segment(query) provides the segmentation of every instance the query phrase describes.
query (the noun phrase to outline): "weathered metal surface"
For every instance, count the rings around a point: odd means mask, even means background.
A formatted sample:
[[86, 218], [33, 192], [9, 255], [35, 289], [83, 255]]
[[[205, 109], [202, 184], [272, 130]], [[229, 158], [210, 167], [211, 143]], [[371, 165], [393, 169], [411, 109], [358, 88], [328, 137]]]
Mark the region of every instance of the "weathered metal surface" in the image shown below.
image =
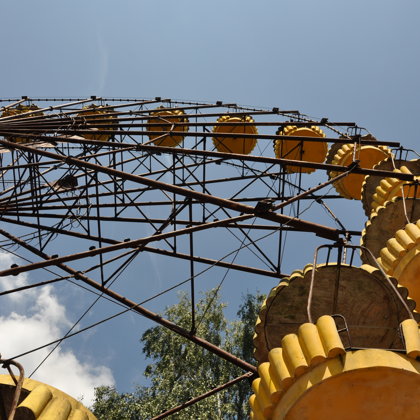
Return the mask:
[[[315, 284], [312, 309], [314, 319], [327, 314], [339, 314], [345, 317], [348, 326], [351, 339], [350, 347], [365, 348], [402, 348], [402, 343], [399, 334], [399, 323], [408, 317], [406, 311], [389, 285], [383, 278], [379, 270], [360, 268], [351, 266], [331, 264], [317, 267], [315, 275]], [[298, 271], [292, 274], [288, 280], [282, 280], [277, 287], [271, 291], [259, 315], [260, 320], [257, 324], [256, 329], [257, 337], [254, 342], [256, 347], [256, 358], [260, 363], [268, 360], [268, 352], [273, 348], [281, 346], [281, 341], [284, 336], [291, 333], [296, 333], [299, 326], [308, 321], [306, 308], [312, 271], [312, 264], [302, 272]], [[399, 292], [405, 300], [408, 294], [406, 288], [399, 288]], [[415, 302], [408, 298], [407, 303], [411, 310], [414, 310]], [[420, 321], [420, 314], [415, 315]]]

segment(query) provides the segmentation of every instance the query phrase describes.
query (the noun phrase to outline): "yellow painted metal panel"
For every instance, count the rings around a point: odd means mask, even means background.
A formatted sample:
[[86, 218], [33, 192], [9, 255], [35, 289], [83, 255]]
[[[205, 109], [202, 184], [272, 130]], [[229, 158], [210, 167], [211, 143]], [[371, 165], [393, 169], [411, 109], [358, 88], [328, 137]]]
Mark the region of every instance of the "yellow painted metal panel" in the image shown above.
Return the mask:
[[[295, 140], [289, 140], [279, 139], [274, 142], [274, 151], [277, 158], [282, 158], [301, 161], [321, 163], [325, 160], [328, 148], [326, 143], [309, 141]], [[299, 127], [290, 125], [276, 131], [277, 135], [320, 138], [325, 137], [325, 133], [317, 126], [305, 127]], [[311, 173], [316, 170], [313, 168], [304, 168], [291, 165], [287, 165], [286, 168], [287, 172], [292, 173], [296, 172]]]
[[222, 123], [232, 123], [232, 125], [218, 125], [214, 126], [213, 131], [216, 134], [220, 133], [227, 134], [235, 134], [235, 136], [229, 137], [213, 137], [213, 142], [216, 148], [219, 152], [228, 153], [242, 154], [246, 155], [250, 154], [257, 144], [257, 139], [253, 138], [241, 137], [240, 134], [248, 134], [257, 135], [258, 131], [251, 116], [223, 115], [216, 121]]
[[[354, 154], [354, 144], [345, 144], [338, 150], [331, 163], [337, 165], [348, 166], [352, 163], [354, 158], [359, 161], [360, 167], [368, 169], [372, 168], [381, 161], [393, 155], [390, 149], [384, 146], [357, 146]], [[365, 176], [358, 174], [350, 174], [350, 175], [337, 181], [334, 185], [338, 193], [344, 198], [360, 200], [362, 196], [362, 186]], [[340, 174], [332, 170], [329, 174], [331, 179]]]
[[[102, 121], [98, 121], [98, 125], [105, 124], [109, 124], [117, 120], [112, 116], [107, 115], [111, 111], [108, 109], [104, 110], [102, 106], [90, 105], [91, 106], [84, 107], [82, 112], [77, 115], [80, 117], [86, 117], [86, 125], [83, 129], [91, 129], [93, 134], [83, 134], [83, 137], [89, 140], [94, 140], [107, 142], [111, 138], [111, 134], [94, 133], [100, 129], [95, 127], [91, 127], [91, 124], [95, 123], [95, 120], [108, 120], [108, 123]], [[104, 126], [102, 130], [113, 131], [113, 128], [109, 126]]]
[[49, 388], [45, 385], [39, 385], [31, 392], [17, 408], [17, 412], [32, 412], [36, 419], [42, 412], [47, 405], [53, 397], [52, 393]]
[[407, 355], [411, 358], [415, 359], [420, 356], [420, 333], [419, 326], [415, 320], [411, 319], [407, 319], [401, 323], [402, 332], [403, 332], [406, 349]]
[[189, 128], [187, 124], [189, 120], [186, 116], [183, 110], [177, 109], [162, 109], [158, 108], [157, 110], [151, 113], [151, 117], [148, 121], [148, 124], [158, 124], [156, 125], [148, 125], [146, 130], [153, 132], [166, 132], [169, 134], [149, 134], [149, 138], [154, 142], [152, 143], [158, 146], [173, 147], [177, 146], [183, 141], [185, 136], [181, 133], [188, 132]]
[[294, 376], [298, 376], [304, 373], [308, 369], [308, 364], [301, 348], [297, 334], [289, 334], [282, 338], [283, 356], [289, 371], [293, 372]]
[[316, 325], [326, 354], [328, 358], [334, 357], [339, 354], [344, 354], [345, 352], [343, 344], [339, 335], [333, 318], [328, 315], [324, 315], [318, 319]]
[[[26, 397], [17, 408], [17, 418], [40, 420], [96, 420], [96, 418], [83, 404], [61, 391], [53, 387], [31, 379], [25, 378], [22, 389], [26, 392]], [[0, 383], [11, 387], [15, 386], [12, 378], [8, 375], [0, 375]]]
[[298, 333], [299, 341], [308, 364], [310, 365], [314, 365], [321, 362], [325, 360], [326, 354], [317, 328], [314, 324], [310, 323], [306, 323], [299, 326]]
[[55, 397], [49, 403], [45, 409], [42, 413], [38, 418], [38, 420], [67, 420], [70, 414], [72, 408], [70, 403], [68, 400]]

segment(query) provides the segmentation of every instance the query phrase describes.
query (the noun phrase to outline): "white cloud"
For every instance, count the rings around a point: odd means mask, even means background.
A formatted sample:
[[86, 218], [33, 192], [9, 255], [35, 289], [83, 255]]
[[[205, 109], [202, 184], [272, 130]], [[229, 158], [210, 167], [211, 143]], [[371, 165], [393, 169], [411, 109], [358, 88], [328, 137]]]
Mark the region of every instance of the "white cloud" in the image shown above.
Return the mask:
[[[27, 282], [26, 276], [25, 274], [21, 274], [17, 276], [0, 277], [0, 290], [3, 291], [9, 290], [20, 287], [24, 286]], [[15, 261], [11, 254], [7, 254], [3, 252], [0, 252], [0, 267], [5, 269], [10, 267]], [[18, 302], [22, 300], [27, 292], [22, 293], [16, 293], [7, 295], [10, 300], [14, 302]]]
[[[65, 307], [60, 303], [51, 286], [44, 286], [39, 288], [3, 296], [0, 317], [0, 350], [3, 358], [13, 357], [17, 355], [60, 338], [72, 324], [66, 314]], [[114, 379], [111, 371], [108, 367], [98, 364], [93, 357], [88, 360], [81, 360], [72, 350], [64, 350], [59, 346], [35, 374], [32, 378], [51, 385], [78, 399], [82, 398], [85, 405], [90, 407], [94, 396], [94, 387], [101, 385], [114, 385]], [[52, 348], [46, 348], [17, 359], [23, 365], [26, 374], [30, 374]], [[0, 278], [0, 291], [23, 286], [28, 283], [26, 274]], [[10, 267], [15, 261], [11, 255], [4, 253], [0, 253], [0, 268]], [[4, 313], [6, 308], [13, 308], [8, 313]], [[8, 304], [4, 304], [6, 298]]]

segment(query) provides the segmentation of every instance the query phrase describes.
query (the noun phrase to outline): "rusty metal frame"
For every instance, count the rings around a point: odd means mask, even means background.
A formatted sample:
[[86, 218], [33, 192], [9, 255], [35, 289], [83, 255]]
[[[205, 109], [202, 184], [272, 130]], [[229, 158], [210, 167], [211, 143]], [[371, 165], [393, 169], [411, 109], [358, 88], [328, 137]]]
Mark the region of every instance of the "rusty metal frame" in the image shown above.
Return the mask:
[[[127, 101], [92, 98], [70, 100], [66, 103], [0, 119], [0, 135], [34, 139], [45, 143], [24, 144], [0, 139], [1, 152], [17, 153], [17, 160], [27, 160], [13, 167], [0, 165], [0, 171], [13, 170], [14, 185], [7, 190], [13, 194], [0, 193], [0, 221], [48, 233], [50, 240], [54, 234], [66, 235], [98, 243], [97, 247], [74, 254], [59, 256], [49, 256], [43, 250], [48, 242], [35, 247], [4, 230], [0, 233], [42, 259], [34, 263], [14, 267], [0, 272], [1, 276], [55, 266], [104, 294], [114, 301], [152, 320], [249, 372], [157, 417], [162, 418], [256, 373], [256, 368], [196, 336], [193, 323], [191, 331], [185, 330], [106, 287], [106, 280], [101, 272], [101, 282], [97, 282], [81, 272], [70, 267], [65, 263], [96, 255], [100, 258], [100, 267], [107, 262], [101, 258], [111, 252], [128, 249], [132, 252], [144, 251], [190, 261], [192, 285], [194, 278], [194, 262], [275, 278], [283, 277], [279, 262], [267, 270], [194, 255], [194, 233], [204, 230], [219, 227], [240, 232], [264, 259], [270, 260], [246, 232], [246, 229], [264, 229], [279, 233], [280, 243], [282, 232], [286, 230], [310, 232], [324, 238], [337, 241], [343, 236], [360, 233], [336, 229], [282, 214], [284, 208], [295, 202], [315, 197], [314, 193], [351, 173], [386, 176], [412, 181], [411, 175], [361, 168], [355, 163], [348, 167], [335, 165], [220, 152], [181, 147], [174, 148], [140, 143], [135, 136], [168, 135], [168, 131], [149, 131], [155, 127], [162, 127], [162, 120], [144, 105], [165, 104], [163, 109], [191, 111], [196, 114], [188, 113], [189, 122], [173, 123], [169, 135], [176, 135], [175, 127], [181, 125], [196, 129], [181, 135], [195, 138], [198, 146], [213, 138], [211, 127], [235, 124], [219, 122], [207, 122], [204, 118], [219, 117], [221, 108], [234, 115], [281, 116], [288, 119], [280, 123], [276, 121], [261, 121], [254, 124], [263, 127], [277, 127], [281, 125], [343, 127], [359, 129], [355, 123], [315, 121], [293, 110], [261, 110], [223, 103], [207, 104], [179, 102], [166, 99]], [[101, 220], [130, 220], [120, 216], [128, 208], [137, 208], [140, 216], [132, 221], [141, 220], [151, 226], [154, 232], [151, 236], [122, 242], [101, 235]], [[237, 179], [248, 179], [248, 183], [228, 199], [212, 195], [209, 185], [225, 182], [219, 178], [209, 179], [205, 171], [209, 163], [229, 163], [250, 171], [249, 175]], [[338, 176], [304, 192], [299, 184], [292, 187], [299, 192], [294, 196], [284, 197], [284, 186], [287, 181], [282, 168], [286, 165], [338, 172]], [[50, 186], [42, 192], [47, 205], [40, 201], [42, 186], [39, 181], [45, 179], [43, 167], [60, 166], [65, 173], [75, 167], [82, 172], [75, 176], [91, 181], [76, 189], [74, 197], [62, 197]], [[94, 203], [89, 207], [97, 213], [79, 217], [87, 222], [83, 233], [64, 229], [64, 225], [48, 226], [42, 224], [41, 217], [65, 220], [62, 213], [53, 214], [54, 210], [65, 211], [71, 220], [72, 205], [80, 196], [87, 197]], [[267, 207], [246, 205], [247, 201], [255, 201], [256, 197], [245, 198], [239, 195], [258, 180], [277, 193], [264, 179], [277, 175], [281, 202]], [[322, 142], [370, 144], [398, 147], [400, 143], [362, 139], [359, 135], [342, 138], [313, 138], [263, 134], [237, 134], [243, 138], [257, 138], [264, 141], [289, 140]], [[149, 218], [139, 207], [140, 199], [147, 191], [163, 191], [168, 201], [154, 202], [154, 206], [173, 205], [173, 210], [167, 218]], [[98, 101], [107, 113], [103, 118], [83, 114], [88, 112], [73, 107]], [[112, 135], [111, 141], [106, 142], [70, 137], [93, 133], [85, 124], [98, 129], [98, 133]], [[175, 245], [178, 236], [190, 237], [189, 253], [180, 252]], [[124, 167], [137, 161], [137, 168], [144, 168], [144, 174], [126, 173]], [[203, 215], [201, 222], [192, 217], [192, 206], [202, 207]], [[114, 217], [104, 217], [100, 211], [103, 206], [115, 209]], [[255, 163], [270, 165], [263, 174], [251, 167]], [[165, 241], [171, 250], [149, 246], [156, 241]], [[190, 209], [189, 218], [178, 218], [178, 214], [186, 205]], [[172, 164], [165, 164], [159, 157], [162, 153], [172, 157]], [[35, 214], [35, 224], [21, 219], [31, 212]], [[128, 180], [139, 187], [126, 190], [121, 186]], [[30, 100], [26, 97], [2, 108], [0, 100], [0, 110]], [[224, 213], [224, 219], [210, 221], [218, 210]], [[173, 173], [172, 184], [161, 180], [168, 173]], [[107, 204], [101, 203], [100, 199], [114, 196], [114, 201]], [[109, 158], [110, 165], [103, 167], [100, 160], [105, 157]], [[162, 166], [159, 170], [152, 171], [153, 160]], [[79, 146], [78, 154], [70, 156], [70, 149]], [[107, 180], [97, 180], [98, 174], [108, 176]], [[163, 232], [171, 223], [175, 226], [174, 230]], [[217, 137], [231, 137], [236, 135], [219, 133]], [[20, 193], [28, 181], [32, 187]], [[52, 114], [40, 115], [44, 111], [60, 111]], [[243, 223], [254, 218], [258, 223]], [[90, 228], [96, 223], [96, 235]], [[27, 180], [22, 178], [25, 173], [30, 174]], [[40, 216], [39, 210], [49, 211]], [[193, 190], [195, 186], [201, 187], [201, 191]], [[235, 181], [233, 176], [224, 181]], [[99, 181], [104, 188], [99, 192]], [[260, 220], [272, 223], [263, 225]], [[180, 168], [186, 172], [178, 175]], [[122, 158], [123, 153], [130, 157]]]
[[[407, 313], [409, 319], [415, 319], [412, 312], [394, 284], [378, 262], [371, 251], [366, 247], [358, 245], [351, 245], [341, 242], [339, 242], [334, 244], [322, 245], [316, 248], [314, 253], [313, 268], [312, 270], [306, 309], [308, 321], [313, 324], [312, 312], [311, 310], [313, 298], [313, 293], [315, 285], [315, 281], [317, 261], [319, 250], [326, 248], [331, 249], [335, 248], [338, 249], [338, 270], [341, 264], [342, 250], [345, 249], [350, 249], [354, 250], [357, 249], [362, 250], [368, 253], [375, 264], [385, 282], [389, 285], [395, 296]], [[333, 303], [336, 304], [336, 296]], [[339, 282], [339, 278], [337, 276], [337, 283]], [[337, 291], [336, 287], [335, 294]]]
[[251, 373], [246, 373], [234, 379], [216, 387], [211, 390], [196, 397], [182, 404], [156, 416], [150, 420], [159, 420], [182, 410], [198, 402], [230, 387], [246, 379], [251, 380], [255, 376]]
[[[213, 344], [193, 334], [181, 327], [138, 304], [107, 288], [103, 285], [91, 279], [85, 275], [58, 261], [56, 266], [68, 273], [72, 275], [77, 279], [81, 280], [88, 285], [104, 294], [135, 312], [147, 318], [152, 320], [189, 340], [235, 365], [249, 372], [256, 373], [256, 367], [242, 360], [226, 351], [221, 349]], [[7, 237], [26, 249], [46, 260], [50, 260], [51, 256], [48, 255], [7, 232], [0, 228], [0, 234]]]

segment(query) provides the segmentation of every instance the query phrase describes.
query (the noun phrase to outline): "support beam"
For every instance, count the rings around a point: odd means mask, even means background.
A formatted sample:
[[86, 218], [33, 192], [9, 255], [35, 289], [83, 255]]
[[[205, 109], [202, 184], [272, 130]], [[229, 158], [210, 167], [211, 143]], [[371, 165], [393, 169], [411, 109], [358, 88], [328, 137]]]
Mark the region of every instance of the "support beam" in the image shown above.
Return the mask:
[[[280, 278], [288, 277], [288, 274], [278, 273], [253, 267], [240, 265], [238, 264], [197, 256], [190, 256], [190, 255], [163, 249], [145, 246], [141, 246], [142, 251], [154, 253], [161, 255], [188, 260], [191, 258], [196, 262], [204, 264], [226, 268], [230, 269], [279, 279]], [[121, 243], [114, 239], [99, 237], [82, 233], [42, 225], [40, 228], [43, 230], [64, 235], [71, 236], [90, 241], [99, 241], [100, 238], [103, 243], [113, 244]], [[5, 222], [37, 229], [39, 225], [27, 222], [6, 218], [1, 218]], [[231, 228], [236, 226], [234, 225], [228, 227]], [[135, 250], [137, 247], [133, 247]]]
[[[127, 135], [134, 136], [166, 136], [177, 135], [178, 131], [173, 131], [163, 130], [159, 131], [141, 130], [121, 130], [115, 129], [117, 122], [110, 122], [106, 125], [107, 129], [99, 129], [93, 132], [92, 128], [96, 128], [102, 125], [96, 124], [97, 120], [95, 115], [91, 117], [96, 122], [91, 124], [91, 130], [85, 124], [80, 121], [80, 128], [68, 127], [60, 131], [66, 131], [66, 136], [45, 136], [45, 129], [38, 133], [34, 133], [34, 128], [29, 127], [25, 129], [23, 121], [20, 129], [18, 124], [0, 123], [0, 134], [7, 136], [18, 136], [53, 141], [66, 141], [65, 138], [69, 136], [74, 136], [91, 135], [92, 133], [108, 135], [112, 136], [115, 135], [123, 136]], [[196, 131], [183, 131], [181, 136], [188, 137], [213, 138], [213, 137], [222, 138], [239, 138], [265, 140], [289, 140], [322, 143], [334, 143], [343, 144], [356, 143], [362, 145], [382, 145], [390, 147], [397, 148], [401, 146], [399, 142], [388, 141], [366, 140], [361, 138], [353, 139], [344, 139], [324, 137], [315, 137], [291, 136], [272, 134], [252, 134], [242, 133], [238, 134], [226, 133], [217, 133], [217, 135], [211, 132], [205, 131], [200, 132]], [[184, 125], [183, 123], [179, 124], [174, 123], [173, 126]], [[156, 124], [162, 127], [162, 122]], [[133, 123], [127, 126], [132, 127]]]
[[[156, 322], [162, 326], [182, 336], [187, 339], [246, 371], [256, 374], [257, 370], [256, 367], [207, 341], [193, 334], [181, 327], [136, 303], [113, 291], [103, 286], [99, 283], [79, 272], [64, 264], [60, 263], [57, 266], [68, 273], [74, 275], [76, 279], [82, 280], [86, 284], [110, 297], [135, 312], [143, 316]], [[22, 247], [47, 260], [52, 257], [5, 231], [0, 228], [0, 234], [12, 240]]]
[[[0, 276], [16, 275], [20, 273], [47, 267], [98, 255], [129, 248], [135, 248], [156, 241], [182, 235], [223, 225], [226, 223], [226, 220], [219, 220], [219, 221], [207, 223], [191, 227], [163, 233], [152, 235], [144, 238], [122, 242], [77, 253], [59, 257], [50, 258], [44, 261], [41, 261], [26, 265], [14, 267], [0, 271]], [[248, 214], [234, 218], [230, 218], [229, 220], [239, 221], [248, 218]]]
[[[282, 159], [259, 156], [247, 155], [240, 155], [232, 153], [225, 153], [214, 151], [179, 148], [140, 144], [134, 145], [136, 151], [144, 151], [150, 153], [162, 153], [186, 155], [203, 157], [208, 156], [226, 160], [234, 160], [254, 162], [297, 166], [297, 167], [318, 169], [339, 172], [346, 172], [349, 167], [336, 165], [295, 160], [280, 158]], [[372, 175], [384, 177], [392, 177], [403, 180], [410, 181], [414, 181], [414, 175], [389, 171], [361, 168], [357, 166], [354, 170], [354, 174]], [[62, 142], [78, 144], [94, 145], [104, 147], [104, 142], [95, 140], [77, 139], [71, 138], [67, 136], [49, 136], [39, 135], [37, 139], [53, 142]], [[112, 142], [108, 141], [105, 146], [116, 148], [134, 148], [132, 143]], [[18, 144], [0, 139], [0, 144], [10, 149], [19, 149]], [[380, 144], [385, 143], [389, 145], [399, 145], [399, 143], [391, 142], [383, 142], [381, 143], [375, 142], [375, 144]], [[21, 137], [33, 138], [35, 136], [20, 134]], [[18, 135], [15, 133], [8, 132], [1, 134], [8, 135]], [[38, 150], [36, 144], [30, 147], [34, 151]], [[345, 145], [350, 141], [344, 141]], [[126, 134], [132, 134], [130, 131]], [[361, 144], [367, 144], [362, 141]]]
[[[291, 217], [282, 214], [271, 212], [260, 213], [255, 211], [254, 207], [223, 198], [217, 197], [211, 195], [155, 180], [142, 176], [128, 173], [69, 156], [62, 156], [58, 154], [11, 142], [4, 140], [0, 140], [0, 144], [13, 149], [23, 150], [50, 158], [60, 160], [72, 165], [83, 168], [91, 169], [111, 176], [123, 179], [169, 192], [226, 208], [242, 213], [257, 215], [258, 217], [294, 227], [298, 230], [308, 231], [327, 239], [333, 240], [337, 240], [342, 232], [336, 229]], [[347, 167], [345, 172], [350, 169]]]
[[247, 373], [234, 379], [207, 392], [186, 402], [163, 413], [159, 415], [152, 418], [151, 420], [159, 420], [182, 410], [196, 403], [229, 387], [246, 379], [250, 380], [254, 377], [252, 373]]

